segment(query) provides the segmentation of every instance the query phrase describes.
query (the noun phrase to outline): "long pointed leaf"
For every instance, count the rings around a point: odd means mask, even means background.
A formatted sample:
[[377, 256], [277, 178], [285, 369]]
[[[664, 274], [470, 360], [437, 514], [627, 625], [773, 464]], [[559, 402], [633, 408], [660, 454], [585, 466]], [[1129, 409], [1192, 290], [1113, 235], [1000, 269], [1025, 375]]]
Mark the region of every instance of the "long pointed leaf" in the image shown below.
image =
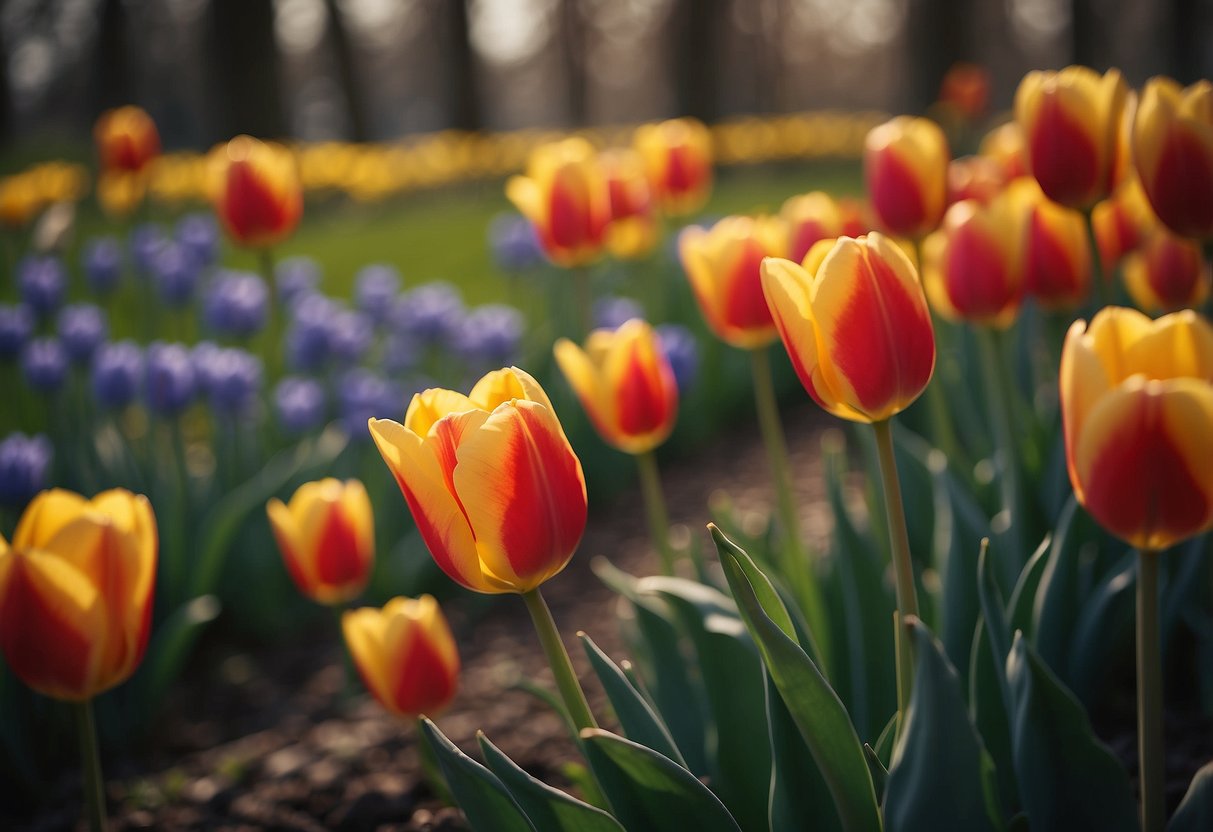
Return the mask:
[[535, 827], [504, 785], [492, 772], [466, 755], [443, 734], [432, 721], [422, 718], [420, 727], [432, 745], [443, 775], [474, 832], [537, 832]]

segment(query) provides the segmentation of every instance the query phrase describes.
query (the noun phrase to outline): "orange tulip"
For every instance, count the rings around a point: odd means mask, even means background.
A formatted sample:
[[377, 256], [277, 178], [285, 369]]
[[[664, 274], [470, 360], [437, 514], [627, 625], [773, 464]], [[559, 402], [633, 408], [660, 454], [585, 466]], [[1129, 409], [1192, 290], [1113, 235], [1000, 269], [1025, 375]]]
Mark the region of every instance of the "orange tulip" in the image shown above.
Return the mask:
[[600, 154], [599, 159], [606, 181], [609, 205], [610, 224], [607, 230], [607, 245], [613, 256], [622, 259], [637, 259], [650, 254], [658, 240], [658, 225], [653, 209], [653, 203], [642, 157], [633, 150], [617, 149]]
[[103, 492], [90, 500], [71, 492], [57, 489], [43, 492], [30, 503], [17, 526], [11, 546], [0, 537], [0, 648], [10, 669], [32, 689], [58, 699], [83, 702], [129, 679], [143, 658], [149, 637], [158, 545], [155, 519], [148, 499], [119, 489]]
[[1029, 167], [1046, 195], [1054, 201], [1071, 208], [1086, 210], [1110, 193], [1115, 183], [1123, 114], [1129, 90], [1118, 70], [1113, 69], [1101, 76], [1087, 67], [1072, 66], [1059, 71], [1032, 71], [1022, 79], [1015, 97], [1016, 120], [1023, 131]]
[[590, 334], [585, 351], [568, 339], [560, 339], [554, 346], [556, 361], [603, 440], [625, 453], [641, 454], [652, 450], [667, 439], [675, 424], [679, 401], [676, 380], [658, 336], [648, 322], [633, 318], [614, 331], [601, 329]]
[[1112, 196], [1096, 205], [1092, 213], [1092, 222], [1102, 265], [1105, 274], [1109, 274], [1125, 255], [1138, 248], [1146, 237], [1158, 227], [1159, 222], [1148, 202], [1137, 176], [1128, 177], [1117, 189]]
[[364, 486], [357, 480], [340, 481], [333, 477], [301, 485], [287, 504], [276, 498], [267, 502], [267, 515], [289, 573], [302, 594], [321, 604], [337, 604], [347, 602], [360, 594], [368, 581], [374, 560], [374, 523], [371, 505]]
[[267, 248], [277, 245], [291, 235], [300, 220], [303, 207], [302, 187], [295, 158], [287, 148], [273, 143], [265, 143], [248, 136], [238, 136], [211, 154], [211, 195], [215, 212], [230, 237], [239, 244], [251, 248]]
[[1060, 393], [1067, 460], [1071, 482], [1078, 500], [1104, 528], [1141, 550], [1160, 550], [1213, 528], [1213, 394], [1213, 327], [1190, 309], [1153, 320], [1135, 310], [1107, 306], [1088, 324], [1080, 320], [1072, 325], [1065, 340], [1060, 369]]
[[342, 627], [346, 644], [365, 685], [384, 708], [401, 717], [435, 716], [450, 703], [458, 687], [460, 660], [451, 630], [436, 600], [428, 594], [415, 599], [400, 597], [393, 598], [381, 609], [368, 607], [344, 612]]
[[1004, 189], [1007, 183], [1005, 168], [998, 162], [985, 156], [967, 156], [950, 161], [948, 168], [948, 203], [952, 204], [967, 199], [974, 199], [984, 204], [989, 202]]
[[149, 115], [141, 108], [128, 105], [104, 112], [98, 119], [94, 128], [94, 136], [102, 169], [106, 171], [120, 171], [128, 173], [138, 173], [160, 154], [161, 145], [156, 125]]
[[786, 225], [788, 233], [788, 258], [800, 262], [814, 244], [823, 239], [833, 239], [843, 235], [843, 217], [838, 204], [830, 195], [822, 191], [815, 191], [810, 193], [789, 198], [782, 207], [780, 215]]
[[927, 119], [899, 116], [872, 129], [865, 138], [864, 169], [867, 191], [877, 220], [881, 227], [895, 235], [918, 238], [937, 227], [947, 206], [947, 172], [950, 153], [945, 135], [936, 123]]
[[1028, 166], [1023, 132], [1017, 122], [1007, 122], [991, 130], [983, 137], [979, 150], [980, 156], [993, 160], [1002, 168], [1004, 181], [1009, 182], [1020, 177], [1030, 175]]
[[1086, 224], [1081, 214], [1049, 200], [1032, 180], [1022, 179], [1013, 186], [1016, 198], [1027, 204], [1025, 270], [1025, 289], [1045, 309], [1073, 308], [1084, 302], [1090, 293], [1092, 280], [1092, 257]]
[[1213, 237], [1213, 83], [1205, 79], [1185, 89], [1169, 78], [1159, 77], [1146, 82], [1136, 114], [1133, 133], [1134, 161], [1150, 203], [1161, 221], [1181, 236], [1204, 238]]
[[693, 118], [680, 118], [637, 128], [634, 139], [634, 146], [643, 156], [654, 197], [661, 211], [670, 216], [684, 216], [699, 210], [706, 201], [711, 191], [713, 175], [712, 137], [706, 126]]
[[1192, 240], [1175, 235], [1160, 226], [1148, 239], [1142, 248], [1126, 257], [1124, 268], [1124, 277], [1127, 290], [1134, 303], [1148, 313], [1170, 312], [1181, 309], [1198, 307], [1208, 298], [1210, 291], [1210, 274], [1199, 246]]
[[762, 264], [762, 285], [782, 339], [802, 384], [816, 402], [835, 416], [859, 422], [882, 422], [907, 407], [922, 393], [934, 372], [935, 340], [929, 309], [914, 267], [902, 249], [879, 233], [860, 237], [818, 242], [800, 265], [784, 259], [768, 258]]
[[786, 229], [779, 219], [732, 216], [721, 220], [708, 231], [694, 225], [684, 229], [679, 238], [679, 248], [682, 265], [707, 323], [718, 337], [735, 347], [748, 348], [763, 346], [775, 340], [777, 333], [761, 286], [761, 264], [765, 257], [785, 255], [787, 249]]
[[466, 396], [450, 390], [430, 389], [413, 396], [402, 425], [391, 420], [371, 419], [368, 426], [380, 452], [401, 489], [420, 532], [438, 566], [464, 587], [483, 593], [528, 592], [560, 572], [572, 556], [584, 531], [587, 512], [586, 488], [582, 469], [545, 392], [534, 378], [518, 368], [508, 368], [486, 374]]
[[584, 138], [571, 138], [541, 146], [531, 153], [526, 176], [513, 176], [506, 182], [506, 196], [534, 226], [545, 253], [552, 262], [564, 267], [584, 266], [597, 260], [601, 255], [610, 214], [609, 194], [593, 148]]

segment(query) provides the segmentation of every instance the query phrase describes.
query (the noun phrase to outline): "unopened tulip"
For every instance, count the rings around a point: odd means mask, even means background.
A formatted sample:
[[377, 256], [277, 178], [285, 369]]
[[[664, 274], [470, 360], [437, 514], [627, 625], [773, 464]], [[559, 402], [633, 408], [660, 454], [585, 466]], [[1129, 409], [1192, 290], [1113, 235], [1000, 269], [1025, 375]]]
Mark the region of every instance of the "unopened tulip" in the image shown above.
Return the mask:
[[610, 208], [606, 183], [593, 148], [585, 139], [570, 138], [541, 146], [531, 153], [526, 175], [513, 177], [506, 183], [506, 195], [534, 227], [544, 252], [553, 263], [565, 267], [584, 266], [598, 259], [603, 249]]
[[948, 203], [952, 204], [967, 199], [973, 199], [984, 204], [988, 203], [1004, 189], [1007, 183], [1005, 168], [998, 162], [985, 156], [967, 156], [950, 161], [948, 168]]
[[780, 215], [787, 227], [788, 250], [787, 257], [799, 263], [814, 244], [823, 239], [834, 239], [843, 235], [843, 217], [838, 204], [830, 195], [822, 191], [815, 191], [810, 193], [789, 198], [782, 207]]
[[58, 699], [82, 703], [128, 679], [142, 660], [149, 637], [158, 545], [155, 519], [148, 499], [119, 489], [100, 493], [90, 500], [71, 492], [56, 489], [42, 492], [29, 504], [17, 526], [11, 546], [0, 537], [0, 647], [10, 670], [32, 689]]
[[989, 101], [990, 73], [985, 67], [967, 62], [957, 62], [950, 67], [945, 74], [940, 88], [939, 101], [969, 120], [977, 120], [986, 114]]
[[1131, 174], [1117, 189], [1112, 196], [1096, 205], [1092, 213], [1092, 223], [1104, 273], [1109, 275], [1123, 257], [1139, 247], [1146, 238], [1159, 226], [1159, 222], [1148, 202], [1137, 176]]
[[694, 225], [683, 230], [679, 238], [679, 248], [682, 265], [707, 323], [716, 335], [730, 345], [742, 348], [754, 348], [771, 343], [778, 335], [763, 293], [761, 278], [761, 264], [765, 257], [783, 257], [787, 252], [786, 229], [779, 219], [733, 216], [720, 220], [708, 231]]
[[1201, 238], [1213, 237], [1213, 83], [1204, 79], [1185, 89], [1169, 78], [1159, 77], [1150, 80], [1145, 87], [1136, 113], [1133, 134], [1133, 158], [1146, 194], [1156, 214], [1172, 231], [1182, 236]]
[[1213, 527], [1213, 390], [1213, 328], [1191, 309], [1152, 320], [1135, 310], [1107, 306], [1089, 324], [1079, 320], [1072, 325], [1065, 340], [1060, 369], [1060, 393], [1066, 453], [1071, 482], [1079, 501], [1104, 528], [1141, 550], [1162, 550]]
[[1004, 180], [1008, 182], [1026, 175], [1030, 175], [1027, 161], [1024, 136], [1018, 123], [1011, 121], [990, 130], [983, 138], [979, 150], [980, 156], [993, 160], [1002, 168]]
[[413, 396], [403, 423], [372, 418], [368, 425], [380, 452], [401, 489], [424, 541], [439, 567], [462, 586], [482, 593], [529, 592], [560, 572], [572, 556], [584, 530], [588, 510], [583, 470], [542, 387], [528, 374], [514, 367], [488, 373], [465, 395], [446, 389], [430, 389]]
[[1028, 206], [1026, 223], [1025, 286], [1027, 293], [1046, 309], [1074, 308], [1084, 302], [1090, 293], [1092, 280], [1092, 256], [1087, 229], [1082, 214], [1047, 199], [1032, 180], [1022, 179], [1013, 186], [1014, 198], [1023, 200]]
[[678, 409], [678, 389], [675, 377], [658, 335], [649, 324], [639, 319], [631, 319], [616, 330], [598, 329], [590, 335], [584, 350], [567, 339], [558, 340], [554, 349], [557, 362], [598, 432], [606, 442], [626, 453], [643, 454], [664, 442], [674, 427]]
[[878, 225], [894, 235], [918, 239], [937, 227], [947, 206], [947, 173], [950, 154], [946, 138], [941, 128], [931, 120], [900, 115], [872, 129], [865, 138], [864, 169], [867, 191]]
[[1020, 82], [1015, 99], [1016, 120], [1023, 131], [1029, 167], [1045, 194], [1055, 202], [1079, 210], [1089, 209], [1113, 190], [1120, 151], [1121, 127], [1128, 88], [1119, 71], [1112, 69], [1102, 76], [1087, 67], [1071, 66], [1059, 71], [1031, 71]]
[[291, 235], [300, 220], [303, 206], [303, 195], [297, 165], [292, 153], [282, 145], [262, 142], [248, 136], [238, 136], [211, 154], [211, 194], [215, 212], [229, 236], [240, 245], [252, 248], [267, 248], [275, 246]]
[[345, 612], [342, 617], [342, 627], [346, 644], [365, 685], [383, 707], [396, 715], [415, 718], [423, 714], [433, 716], [445, 708], [454, 696], [458, 686], [460, 662], [455, 642], [445, 617], [435, 599], [428, 594], [415, 599], [396, 596], [381, 609], [368, 607]]
[[858, 237], [866, 234], [873, 230], [873, 222], [871, 216], [870, 206], [865, 200], [853, 197], [842, 197], [837, 199], [836, 203], [841, 219], [840, 236]]
[[1208, 298], [1210, 291], [1210, 274], [1199, 246], [1196, 242], [1173, 234], [1160, 226], [1148, 239], [1142, 247], [1128, 256], [1124, 264], [1124, 280], [1130, 296], [1136, 306], [1149, 313], [1169, 312], [1181, 309], [1198, 307]]
[[367, 583], [374, 561], [374, 525], [371, 505], [363, 484], [356, 480], [341, 481], [333, 477], [300, 485], [287, 504], [274, 497], [267, 504], [267, 512], [274, 535], [290, 575], [302, 594], [321, 604], [345, 603], [359, 595]]
[[646, 176], [642, 157], [636, 151], [616, 149], [602, 153], [598, 158], [607, 184], [610, 224], [607, 230], [607, 245], [613, 256], [622, 259], [634, 259], [644, 257], [652, 251], [658, 240], [658, 225], [648, 180]]
[[160, 152], [160, 139], [154, 122], [146, 112], [138, 107], [128, 105], [104, 112], [98, 119], [93, 129], [102, 171], [133, 173], [141, 172]]
[[653, 194], [661, 211], [668, 216], [684, 216], [699, 210], [706, 201], [711, 191], [713, 175], [713, 156], [711, 135], [706, 126], [695, 119], [682, 118], [641, 126], [635, 133], [634, 146], [643, 156]]
[[827, 412], [856, 422], [882, 422], [907, 407], [921, 394], [932, 376], [935, 360], [935, 340], [929, 309], [914, 267], [902, 249], [881, 234], [875, 233], [857, 239], [845, 238], [817, 243], [801, 264], [773, 257], [763, 261], [761, 282], [787, 352], [805, 389]]

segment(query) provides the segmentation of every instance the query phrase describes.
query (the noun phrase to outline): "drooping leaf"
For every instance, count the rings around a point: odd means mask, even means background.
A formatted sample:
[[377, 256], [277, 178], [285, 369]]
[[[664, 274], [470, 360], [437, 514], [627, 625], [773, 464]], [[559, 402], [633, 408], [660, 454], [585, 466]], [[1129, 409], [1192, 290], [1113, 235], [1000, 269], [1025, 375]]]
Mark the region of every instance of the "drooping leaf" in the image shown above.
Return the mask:
[[443, 734], [432, 721], [423, 718], [420, 722], [421, 728], [433, 748], [443, 775], [474, 832], [537, 832], [536, 828], [502, 782], [489, 770], [466, 755]]

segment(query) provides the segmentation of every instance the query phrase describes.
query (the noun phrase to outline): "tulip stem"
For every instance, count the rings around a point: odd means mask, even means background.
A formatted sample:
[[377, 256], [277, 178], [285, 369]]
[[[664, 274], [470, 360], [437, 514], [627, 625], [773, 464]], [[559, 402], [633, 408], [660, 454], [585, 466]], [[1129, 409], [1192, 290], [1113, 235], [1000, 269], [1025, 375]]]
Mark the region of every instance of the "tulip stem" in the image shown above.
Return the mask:
[[1093, 281], [1096, 285], [1095, 290], [1100, 306], [1110, 305], [1113, 301], [1111, 285], [1104, 273], [1103, 262], [1100, 248], [1098, 244], [1098, 238], [1093, 219], [1093, 209], [1088, 209], [1084, 213], [1088, 239], [1091, 253], [1091, 267]]
[[574, 289], [576, 296], [576, 304], [580, 331], [578, 340], [584, 343], [585, 339], [594, 330], [593, 293], [592, 289], [591, 274], [589, 267], [584, 266], [574, 269]]
[[674, 553], [669, 540], [669, 519], [660, 479], [659, 469], [654, 452], [650, 450], [636, 456], [650, 533], [661, 557], [663, 573], [667, 575], [674, 575]]
[[86, 817], [88, 821], [90, 832], [103, 832], [107, 824], [104, 789], [92, 704], [91, 699], [73, 705], [76, 717], [79, 737]]
[[757, 414], [773, 477], [783, 529], [782, 572], [791, 584], [807, 620], [816, 647], [815, 654], [822, 664], [822, 671], [828, 678], [830, 663], [828, 653], [828, 621], [822, 595], [800, 533], [799, 521], [793, 493], [786, 441], [779, 415], [769, 356], [769, 348], [764, 346], [749, 350]]
[[976, 332], [986, 393], [988, 414], [993, 425], [996, 445], [995, 458], [1001, 501], [1006, 523], [1005, 539], [1013, 567], [1008, 569], [1007, 574], [1013, 582], [1026, 558], [1021, 542], [1024, 519], [1022, 515], [1015, 442], [1010, 420], [1010, 406], [1005, 387], [1005, 365], [997, 334], [987, 328], [978, 328]]
[[1165, 779], [1162, 680], [1158, 607], [1158, 551], [1138, 550], [1137, 618], [1136, 641], [1138, 712], [1139, 770], [1143, 832], [1162, 832], [1165, 824]]
[[[918, 616], [918, 608], [914, 575], [903, 501], [898, 475], [890, 419], [872, 423], [877, 442], [879, 467], [883, 488], [894, 569], [899, 623], [904, 621], [908, 615]], [[896, 626], [896, 652], [898, 711], [898, 734], [906, 716], [914, 677], [914, 660], [909, 639], [902, 626]]]
[[522, 593], [522, 598], [526, 605], [554, 676], [557, 686], [569, 715], [578, 731], [598, 727], [596, 723], [550, 611], [538, 588]]

